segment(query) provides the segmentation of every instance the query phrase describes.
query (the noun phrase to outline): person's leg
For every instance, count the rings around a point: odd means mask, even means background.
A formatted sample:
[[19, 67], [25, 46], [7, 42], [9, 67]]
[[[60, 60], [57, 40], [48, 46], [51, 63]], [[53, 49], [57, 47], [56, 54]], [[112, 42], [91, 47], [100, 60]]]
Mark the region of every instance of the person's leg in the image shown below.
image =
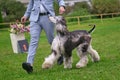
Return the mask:
[[[41, 23], [43, 24], [41, 24], [45, 32], [49, 43], [52, 44], [52, 42], [54, 38], [54, 23], [53, 23], [49, 20], [48, 16], [41, 16]], [[63, 62], [63, 55], [61, 55], [59, 59], [58, 58], [57, 62], [60, 66]]]
[[30, 40], [29, 49], [28, 50], [27, 61], [22, 64], [23, 69], [24, 69], [29, 73], [31, 73], [33, 70], [32, 66], [33, 66], [34, 57], [36, 52], [36, 50], [38, 46], [39, 39], [41, 31], [41, 29], [40, 25], [36, 22], [31, 22], [30, 25], [30, 38], [31, 36]]
[[40, 19], [41, 17], [40, 21], [41, 25], [45, 32], [48, 40], [49, 44], [52, 44], [52, 42], [54, 38], [54, 23], [53, 23], [49, 20], [48, 16], [41, 16]]
[[32, 66], [33, 64], [34, 58], [35, 52], [36, 54], [36, 49], [37, 49], [40, 36], [41, 30], [41, 28], [39, 24], [35, 22], [31, 22], [30, 25], [30, 38], [31, 36], [30, 43], [28, 52], [27, 61], [27, 62], [31, 64]]

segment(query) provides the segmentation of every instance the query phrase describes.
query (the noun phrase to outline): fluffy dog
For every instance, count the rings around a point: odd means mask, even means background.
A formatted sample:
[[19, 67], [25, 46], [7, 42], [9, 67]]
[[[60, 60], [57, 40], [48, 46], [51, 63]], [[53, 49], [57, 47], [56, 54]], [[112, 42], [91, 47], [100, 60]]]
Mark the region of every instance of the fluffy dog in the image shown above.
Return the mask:
[[46, 58], [45, 59], [44, 63], [42, 64], [42, 68], [47, 69], [52, 67], [55, 62], [60, 56], [62, 54], [64, 57], [64, 68], [72, 68], [72, 50], [76, 48], [77, 49], [77, 53], [80, 59], [76, 65], [76, 69], [77, 68], [85, 67], [87, 65], [88, 61], [87, 53], [88, 55], [89, 53], [91, 57], [93, 62], [101, 60], [100, 59], [98, 52], [92, 48], [91, 43], [91, 37], [90, 33], [95, 29], [95, 24], [92, 29], [88, 31], [84, 30], [78, 30], [70, 32], [68, 31], [64, 17], [60, 16], [55, 16], [57, 17], [50, 17], [50, 19], [52, 22], [56, 24], [56, 32], [57, 34], [53, 41], [51, 48], [51, 50], [52, 50], [50, 55]]

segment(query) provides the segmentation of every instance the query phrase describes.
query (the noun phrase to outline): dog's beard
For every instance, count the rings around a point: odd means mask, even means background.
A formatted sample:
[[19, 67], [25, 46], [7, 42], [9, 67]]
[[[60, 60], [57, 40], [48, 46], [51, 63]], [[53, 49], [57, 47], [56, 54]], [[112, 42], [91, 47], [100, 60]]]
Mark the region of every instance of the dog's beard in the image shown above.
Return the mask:
[[68, 31], [66, 27], [67, 26], [61, 25], [56, 25], [56, 29], [57, 33], [64, 34], [66, 34]]

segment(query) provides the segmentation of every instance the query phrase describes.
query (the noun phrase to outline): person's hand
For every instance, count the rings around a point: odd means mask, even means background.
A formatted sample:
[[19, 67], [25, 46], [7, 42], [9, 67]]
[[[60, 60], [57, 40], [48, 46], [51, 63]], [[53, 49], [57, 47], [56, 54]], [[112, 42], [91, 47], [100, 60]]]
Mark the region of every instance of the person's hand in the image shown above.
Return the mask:
[[24, 23], [27, 21], [27, 17], [23, 16], [21, 19], [21, 22]]
[[59, 9], [59, 14], [63, 14], [65, 11], [65, 9], [62, 5]]

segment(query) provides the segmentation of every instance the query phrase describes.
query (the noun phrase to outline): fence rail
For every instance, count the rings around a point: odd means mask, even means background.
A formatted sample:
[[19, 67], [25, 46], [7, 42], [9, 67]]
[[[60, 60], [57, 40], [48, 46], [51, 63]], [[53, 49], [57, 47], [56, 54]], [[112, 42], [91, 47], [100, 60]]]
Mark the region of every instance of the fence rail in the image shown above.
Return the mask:
[[[77, 19], [77, 24], [80, 25], [81, 20], [79, 19], [86, 18], [93, 19], [90, 17], [99, 17], [100, 20], [101, 18], [101, 22], [103, 20], [104, 16], [111, 16], [112, 19], [115, 15], [119, 15], [120, 17], [120, 12], [116, 12], [118, 13], [112, 13], [100, 14], [89, 15], [83, 16], [78, 16], [70, 17], [66, 17], [66, 20], [69, 24], [70, 21], [69, 20], [73, 19]], [[10, 22], [6, 23], [0, 23], [0, 27], [2, 25], [10, 25], [12, 23], [16, 23], [14, 22]]]

